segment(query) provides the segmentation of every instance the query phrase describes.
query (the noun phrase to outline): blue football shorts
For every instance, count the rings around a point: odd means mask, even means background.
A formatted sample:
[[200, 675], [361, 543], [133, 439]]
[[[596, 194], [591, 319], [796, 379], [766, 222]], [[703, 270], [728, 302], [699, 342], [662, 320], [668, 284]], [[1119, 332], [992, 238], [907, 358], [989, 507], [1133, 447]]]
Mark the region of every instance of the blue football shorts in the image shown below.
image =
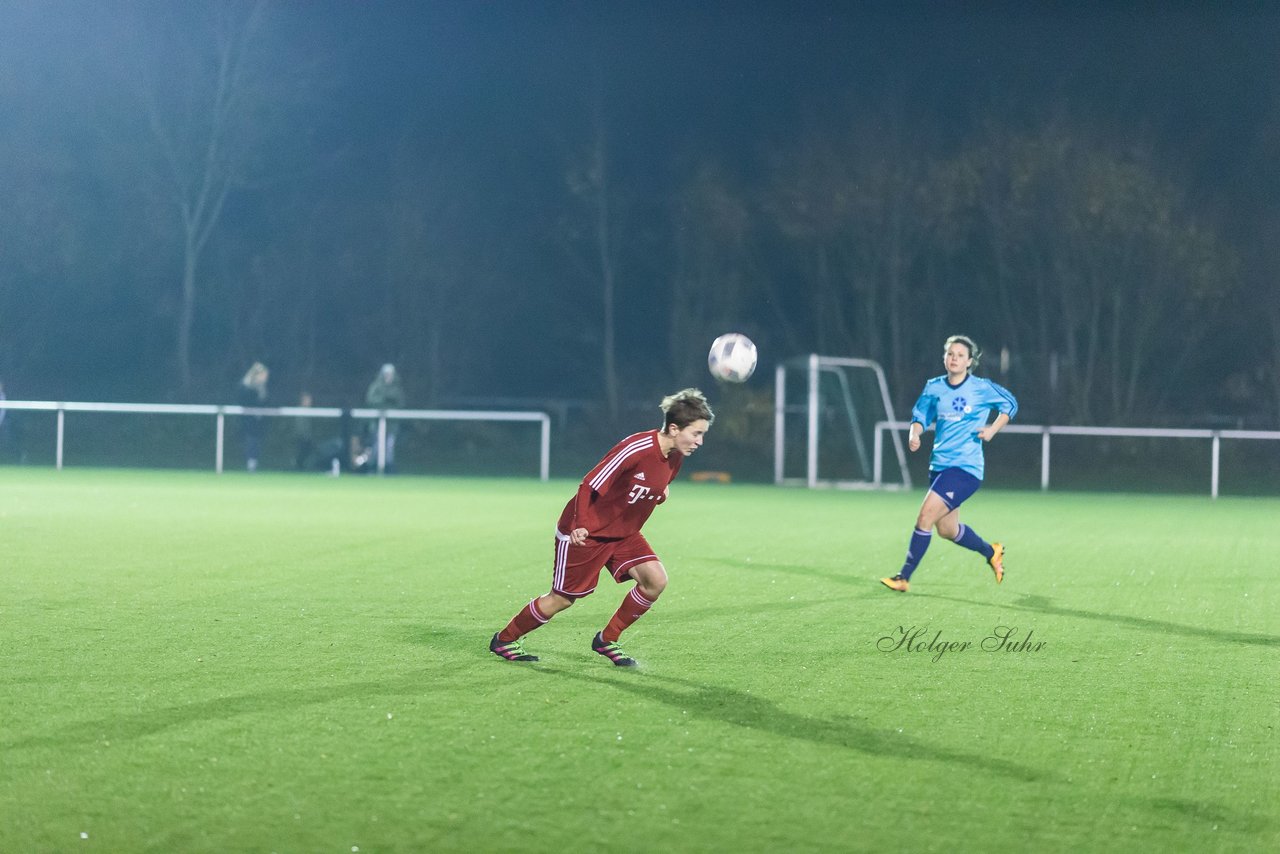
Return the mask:
[[953, 467], [942, 470], [930, 472], [931, 481], [929, 489], [940, 497], [951, 510], [955, 510], [965, 501], [978, 491], [982, 483], [980, 479], [960, 468]]

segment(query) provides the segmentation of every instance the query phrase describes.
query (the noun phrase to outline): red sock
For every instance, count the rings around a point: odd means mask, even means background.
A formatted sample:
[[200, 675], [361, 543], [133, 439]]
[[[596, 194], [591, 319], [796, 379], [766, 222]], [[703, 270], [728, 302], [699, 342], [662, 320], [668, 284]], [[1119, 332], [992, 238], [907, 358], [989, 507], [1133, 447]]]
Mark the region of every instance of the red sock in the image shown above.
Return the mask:
[[537, 599], [535, 598], [519, 612], [499, 634], [498, 638], [501, 643], [509, 643], [516, 640], [549, 621], [550, 618], [541, 614], [536, 605]]
[[653, 603], [640, 594], [637, 588], [633, 587], [611, 619], [602, 633], [603, 640], [608, 643], [617, 641], [622, 631], [631, 625], [651, 608]]

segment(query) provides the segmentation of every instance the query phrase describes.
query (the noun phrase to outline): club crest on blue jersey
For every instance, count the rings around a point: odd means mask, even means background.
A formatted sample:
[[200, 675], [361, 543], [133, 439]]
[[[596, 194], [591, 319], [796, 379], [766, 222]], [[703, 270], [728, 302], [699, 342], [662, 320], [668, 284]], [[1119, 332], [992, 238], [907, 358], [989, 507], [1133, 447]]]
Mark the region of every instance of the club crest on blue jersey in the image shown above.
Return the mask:
[[981, 438], [977, 435], [990, 419], [992, 411], [1004, 413], [1011, 419], [1017, 414], [1017, 402], [1013, 395], [996, 383], [981, 377], [969, 376], [959, 385], [951, 385], [944, 374], [929, 380], [912, 410], [912, 420], [927, 428], [933, 425], [936, 429], [930, 461], [930, 470], [940, 471], [949, 468], [958, 468], [981, 480], [984, 470]]

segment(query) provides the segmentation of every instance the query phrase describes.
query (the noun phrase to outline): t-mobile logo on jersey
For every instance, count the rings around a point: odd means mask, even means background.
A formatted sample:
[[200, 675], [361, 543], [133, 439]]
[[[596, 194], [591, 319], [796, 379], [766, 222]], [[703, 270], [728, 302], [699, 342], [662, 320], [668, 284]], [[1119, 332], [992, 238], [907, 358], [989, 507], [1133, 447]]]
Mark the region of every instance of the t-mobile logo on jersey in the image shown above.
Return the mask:
[[634, 504], [643, 499], [651, 492], [649, 487], [639, 484], [633, 484], [629, 494], [629, 504]]

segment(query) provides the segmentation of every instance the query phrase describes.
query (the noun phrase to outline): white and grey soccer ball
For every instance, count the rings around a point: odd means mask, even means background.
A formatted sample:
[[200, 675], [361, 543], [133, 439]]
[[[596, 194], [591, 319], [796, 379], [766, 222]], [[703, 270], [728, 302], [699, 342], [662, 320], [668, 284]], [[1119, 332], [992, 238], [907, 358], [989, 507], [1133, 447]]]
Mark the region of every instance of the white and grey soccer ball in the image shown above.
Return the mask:
[[708, 364], [711, 374], [718, 379], [735, 383], [745, 382], [753, 373], [757, 364], [757, 349], [754, 343], [746, 336], [740, 333], [727, 333], [716, 338], [711, 347], [708, 357]]

